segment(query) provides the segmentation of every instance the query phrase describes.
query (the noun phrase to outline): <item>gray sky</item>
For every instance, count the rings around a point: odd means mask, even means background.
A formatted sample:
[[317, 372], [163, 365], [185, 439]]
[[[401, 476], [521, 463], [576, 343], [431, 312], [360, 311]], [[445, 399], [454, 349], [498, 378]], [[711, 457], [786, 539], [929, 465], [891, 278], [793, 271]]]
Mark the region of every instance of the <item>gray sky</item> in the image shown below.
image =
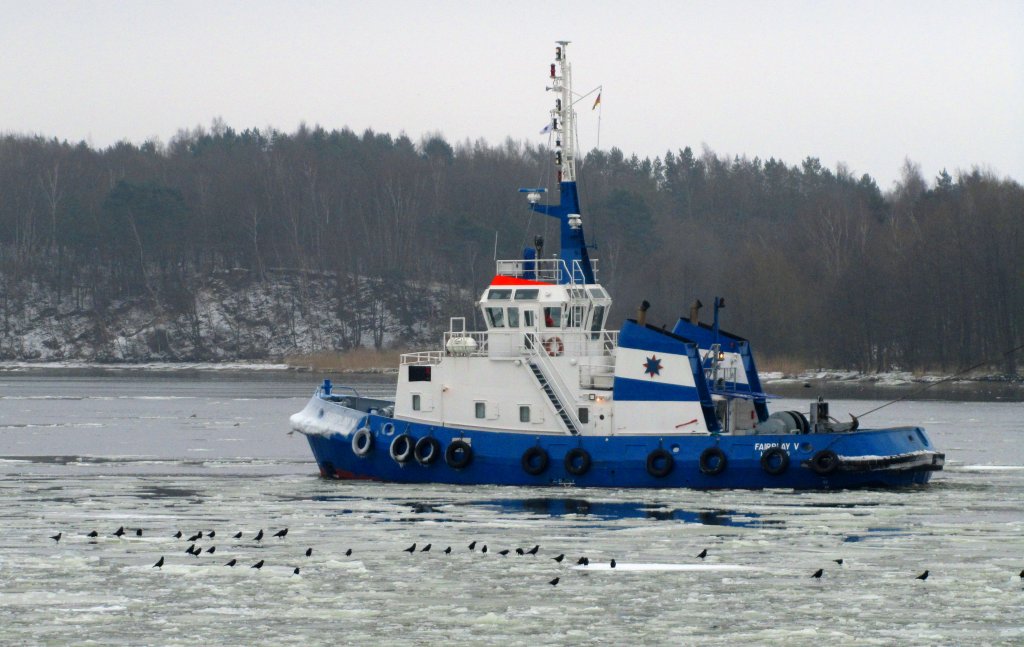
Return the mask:
[[[578, 93], [603, 84], [600, 146], [653, 157], [691, 145], [698, 153], [705, 144], [718, 154], [781, 158], [792, 166], [810, 154], [832, 169], [841, 162], [856, 174], [870, 173], [888, 190], [907, 157], [918, 163], [929, 182], [944, 166], [953, 172], [975, 166], [1024, 182], [1024, 1], [784, 2], [422, 2], [379, 0], [372, 2], [63, 2], [0, 0], [0, 131], [86, 141], [102, 148], [122, 139], [169, 141], [179, 129], [209, 125], [215, 116], [237, 129], [269, 126], [291, 132], [300, 123], [407, 134], [416, 142], [426, 133], [440, 132], [451, 142], [482, 138], [495, 145], [510, 137], [539, 143], [553, 96], [543, 90], [555, 40], [568, 39]], [[579, 106], [579, 133], [584, 151], [597, 144], [598, 120], [589, 100]]]

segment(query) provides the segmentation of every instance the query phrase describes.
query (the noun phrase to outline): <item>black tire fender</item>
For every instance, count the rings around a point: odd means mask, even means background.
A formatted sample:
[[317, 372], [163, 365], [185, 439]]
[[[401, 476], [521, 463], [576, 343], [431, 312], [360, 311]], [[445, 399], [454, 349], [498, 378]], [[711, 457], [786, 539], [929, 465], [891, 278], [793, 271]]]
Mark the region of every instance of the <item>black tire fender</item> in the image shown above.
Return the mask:
[[454, 469], [462, 469], [468, 466], [473, 460], [473, 451], [471, 445], [467, 442], [461, 439], [456, 439], [450, 443], [445, 451], [445, 461], [448, 466]]
[[580, 446], [569, 450], [566, 454], [564, 460], [564, 464], [566, 471], [575, 476], [581, 476], [587, 472], [591, 467], [592, 461], [590, 454]]
[[708, 475], [715, 475], [719, 474], [725, 470], [728, 462], [727, 457], [723, 450], [716, 446], [712, 446], [705, 449], [701, 454], [699, 458], [699, 467], [701, 472]]
[[539, 446], [534, 446], [527, 449], [523, 454], [521, 460], [521, 464], [524, 471], [531, 475], [537, 476], [543, 473], [548, 468], [549, 462], [549, 456], [546, 450]]
[[352, 450], [355, 455], [361, 457], [366, 457], [372, 451], [374, 443], [374, 438], [372, 432], [369, 427], [363, 427], [356, 431], [352, 438]]
[[389, 452], [392, 459], [401, 464], [408, 462], [413, 455], [415, 443], [411, 435], [407, 433], [402, 433], [394, 438], [390, 446]]
[[671, 453], [663, 448], [657, 448], [648, 455], [646, 461], [646, 469], [649, 474], [657, 478], [663, 478], [672, 472], [674, 467], [674, 458]]
[[760, 463], [763, 470], [770, 475], [781, 475], [789, 468], [790, 458], [787, 452], [779, 447], [771, 447], [762, 453]]
[[414, 448], [413, 454], [416, 461], [422, 465], [429, 465], [437, 461], [441, 454], [441, 445], [439, 441], [432, 436], [424, 436], [417, 441]]

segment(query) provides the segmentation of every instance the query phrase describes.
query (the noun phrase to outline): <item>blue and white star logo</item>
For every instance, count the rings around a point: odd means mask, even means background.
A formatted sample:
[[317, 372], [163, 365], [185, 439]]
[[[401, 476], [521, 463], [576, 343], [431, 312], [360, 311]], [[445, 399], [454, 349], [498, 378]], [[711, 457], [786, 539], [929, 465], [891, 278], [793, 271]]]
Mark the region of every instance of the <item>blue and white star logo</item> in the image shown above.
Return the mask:
[[662, 370], [661, 360], [652, 355], [651, 357], [648, 357], [644, 367], [644, 372], [652, 378], [660, 374], [661, 368]]

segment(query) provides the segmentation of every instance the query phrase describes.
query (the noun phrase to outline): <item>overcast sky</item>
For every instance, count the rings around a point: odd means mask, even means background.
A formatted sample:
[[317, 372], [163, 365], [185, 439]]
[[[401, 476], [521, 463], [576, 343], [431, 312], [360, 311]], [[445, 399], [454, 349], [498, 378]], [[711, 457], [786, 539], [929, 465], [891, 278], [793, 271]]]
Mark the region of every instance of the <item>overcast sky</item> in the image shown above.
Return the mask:
[[[906, 157], [918, 163], [929, 182], [944, 167], [953, 172], [978, 167], [1024, 182], [1024, 1], [688, 2], [432, 2], [428, 1], [292, 2], [151, 2], [63, 2], [0, 0], [0, 132], [50, 136], [105, 147], [119, 140], [168, 142], [179, 129], [208, 125], [217, 116], [236, 129], [268, 126], [291, 132], [301, 123], [408, 134], [416, 142], [426, 133], [440, 132], [451, 142], [482, 138], [495, 145], [507, 137], [539, 143], [553, 96], [544, 89], [555, 40], [569, 40], [577, 92], [603, 85], [599, 146], [652, 157], [689, 146], [722, 154], [781, 158], [792, 166], [810, 154], [832, 169], [839, 163], [876, 178], [883, 189], [891, 188]], [[581, 144], [584, 151], [598, 144], [598, 119], [589, 100], [579, 107]]]

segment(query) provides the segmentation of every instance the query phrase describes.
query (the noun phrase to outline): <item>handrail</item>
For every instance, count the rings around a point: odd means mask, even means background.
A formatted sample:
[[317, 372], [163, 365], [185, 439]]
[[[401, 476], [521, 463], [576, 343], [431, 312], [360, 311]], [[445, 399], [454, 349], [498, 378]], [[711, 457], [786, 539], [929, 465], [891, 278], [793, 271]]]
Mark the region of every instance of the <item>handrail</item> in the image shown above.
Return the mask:
[[567, 386], [563, 382], [561, 375], [554, 365], [547, 353], [543, 348], [543, 343], [537, 334], [527, 333], [532, 343], [528, 344], [531, 356], [536, 359], [540, 369], [551, 386], [562, 408], [567, 414], [577, 428], [583, 424], [579, 419], [575, 406], [566, 407], [566, 403], [574, 405], [576, 400]]
[[[560, 283], [564, 275], [569, 285], [586, 284], [584, 271], [580, 259], [573, 259], [571, 269], [563, 259], [557, 258], [549, 259], [505, 259], [496, 261], [496, 271], [497, 275], [523, 278], [527, 274], [531, 274], [536, 280]], [[598, 270], [597, 259], [590, 259], [591, 271], [596, 283]], [[527, 264], [531, 264], [533, 269], [527, 269]]]

